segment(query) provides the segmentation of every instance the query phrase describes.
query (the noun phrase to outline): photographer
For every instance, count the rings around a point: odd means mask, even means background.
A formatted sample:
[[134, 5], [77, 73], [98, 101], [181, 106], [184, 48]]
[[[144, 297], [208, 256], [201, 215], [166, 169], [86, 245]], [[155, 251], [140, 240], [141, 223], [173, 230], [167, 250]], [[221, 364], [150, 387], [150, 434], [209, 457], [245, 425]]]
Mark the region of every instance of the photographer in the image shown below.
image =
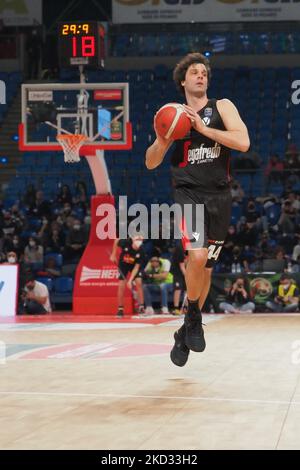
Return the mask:
[[244, 313], [252, 313], [255, 309], [255, 304], [250, 301], [250, 297], [248, 289], [247, 280], [240, 276], [232, 286], [229, 292], [226, 302], [220, 302], [220, 309], [227, 313], [233, 313], [237, 314]]
[[51, 313], [51, 306], [49, 296], [49, 292], [47, 286], [35, 280], [34, 275], [30, 273], [26, 276], [25, 283], [25, 287], [22, 293], [22, 313], [30, 314], [34, 315], [35, 314], [44, 314]]
[[299, 290], [296, 285], [294, 281], [287, 275], [283, 274], [280, 279], [277, 294], [274, 299], [274, 301], [268, 301], [266, 304], [267, 308], [276, 313], [281, 312], [294, 312], [298, 311], [299, 294]]

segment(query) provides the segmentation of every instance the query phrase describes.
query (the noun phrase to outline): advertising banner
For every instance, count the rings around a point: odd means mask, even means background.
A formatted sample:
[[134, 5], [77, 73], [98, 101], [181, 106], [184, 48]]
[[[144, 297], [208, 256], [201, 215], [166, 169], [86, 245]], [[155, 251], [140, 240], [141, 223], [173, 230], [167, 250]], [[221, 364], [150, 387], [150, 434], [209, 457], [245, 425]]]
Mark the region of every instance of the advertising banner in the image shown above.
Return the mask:
[[202, 22], [239, 22], [243, 21], [247, 22], [252, 21], [294, 21], [300, 19], [300, 0], [113, 0], [113, 23], [165, 23]]

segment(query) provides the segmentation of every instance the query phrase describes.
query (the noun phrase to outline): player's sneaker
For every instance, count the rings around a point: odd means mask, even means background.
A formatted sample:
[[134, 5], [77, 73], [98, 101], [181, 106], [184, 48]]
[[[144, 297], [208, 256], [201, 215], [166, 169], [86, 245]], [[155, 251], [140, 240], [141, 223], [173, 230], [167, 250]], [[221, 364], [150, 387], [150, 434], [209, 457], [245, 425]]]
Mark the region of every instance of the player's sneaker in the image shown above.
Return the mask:
[[146, 315], [154, 315], [154, 311], [153, 307], [146, 307], [145, 312]]
[[117, 314], [117, 318], [123, 318], [124, 316], [124, 310], [123, 308], [119, 308]]
[[182, 315], [184, 313], [180, 310], [182, 309], [176, 308], [175, 307], [172, 311], [172, 313], [173, 315], [178, 316]]
[[186, 363], [188, 359], [189, 353], [190, 352], [188, 347], [186, 346], [185, 341], [186, 328], [184, 324], [179, 330], [175, 332], [174, 336], [175, 342], [170, 354], [171, 361], [176, 365], [180, 367], [183, 367]]
[[169, 314], [170, 313], [168, 307], [162, 307], [161, 313], [164, 314]]
[[206, 344], [204, 336], [204, 331], [202, 325], [202, 315], [199, 307], [197, 303], [190, 303], [189, 301], [188, 309], [184, 322], [186, 328], [185, 341], [186, 346], [191, 350], [195, 352], [202, 352], [206, 349]]

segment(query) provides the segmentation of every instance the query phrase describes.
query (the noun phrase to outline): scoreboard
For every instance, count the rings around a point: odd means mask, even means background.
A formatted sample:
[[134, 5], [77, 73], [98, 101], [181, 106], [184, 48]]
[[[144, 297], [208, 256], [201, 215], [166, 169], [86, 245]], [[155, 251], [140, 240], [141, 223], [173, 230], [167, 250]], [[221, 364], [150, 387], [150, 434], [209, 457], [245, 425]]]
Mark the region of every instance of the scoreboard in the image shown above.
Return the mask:
[[58, 44], [59, 50], [59, 58], [60, 66], [66, 68], [81, 65], [96, 68], [104, 67], [105, 45], [105, 29], [103, 25], [96, 21], [82, 21], [80, 22], [63, 22], [59, 24], [58, 32], [59, 36]]

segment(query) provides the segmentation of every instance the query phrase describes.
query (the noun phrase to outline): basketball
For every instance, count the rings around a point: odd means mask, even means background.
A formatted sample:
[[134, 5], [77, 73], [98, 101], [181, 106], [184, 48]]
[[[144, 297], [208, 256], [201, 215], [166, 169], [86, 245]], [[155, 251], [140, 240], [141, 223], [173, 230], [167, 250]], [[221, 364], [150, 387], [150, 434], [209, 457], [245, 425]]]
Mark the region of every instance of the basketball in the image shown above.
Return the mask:
[[185, 112], [183, 105], [176, 103], [168, 103], [159, 109], [155, 117], [155, 125], [158, 133], [161, 137], [175, 140], [184, 138], [191, 128], [191, 121]]

